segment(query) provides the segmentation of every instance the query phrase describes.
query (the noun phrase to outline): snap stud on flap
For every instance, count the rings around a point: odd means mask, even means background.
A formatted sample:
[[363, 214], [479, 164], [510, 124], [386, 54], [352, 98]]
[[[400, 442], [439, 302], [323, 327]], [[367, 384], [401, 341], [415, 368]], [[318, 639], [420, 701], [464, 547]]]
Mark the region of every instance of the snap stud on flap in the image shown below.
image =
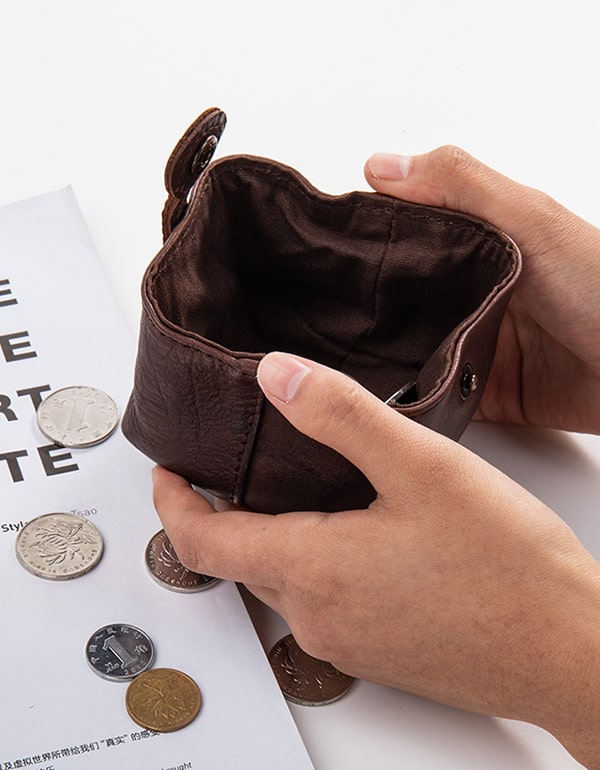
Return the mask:
[[477, 376], [474, 372], [472, 365], [468, 363], [464, 366], [460, 382], [461, 396], [465, 399], [479, 387], [479, 381]]
[[194, 157], [191, 166], [192, 173], [198, 176], [206, 167], [212, 158], [216, 149], [218, 142], [218, 138], [211, 134], [206, 139]]

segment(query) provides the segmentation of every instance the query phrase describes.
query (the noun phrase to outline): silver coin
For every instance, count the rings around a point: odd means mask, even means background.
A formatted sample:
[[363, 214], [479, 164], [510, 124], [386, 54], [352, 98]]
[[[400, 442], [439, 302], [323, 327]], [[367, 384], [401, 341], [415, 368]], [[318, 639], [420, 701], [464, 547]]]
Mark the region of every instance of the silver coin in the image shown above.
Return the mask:
[[160, 530], [150, 539], [145, 552], [145, 563], [150, 574], [157, 583], [173, 591], [188, 593], [203, 591], [221, 582], [218, 578], [191, 571], [184, 567], [179, 560], [172, 544], [164, 530]]
[[100, 389], [87, 386], [71, 386], [52, 392], [41, 402], [37, 410], [37, 420], [39, 428], [44, 435], [59, 445], [74, 448], [87, 448], [103, 442], [113, 433], [117, 426], [119, 418], [119, 411], [113, 399]]
[[149, 636], [139, 628], [128, 624], [111, 624], [99, 628], [88, 640], [86, 646], [86, 657], [91, 668], [100, 676], [108, 680], [119, 681], [129, 680], [150, 668], [154, 660], [155, 653], [154, 646]]
[[39, 516], [27, 523], [17, 536], [15, 546], [17, 559], [26, 570], [39, 577], [54, 580], [65, 580], [78, 577], [90, 571], [101, 559], [103, 552], [103, 538], [98, 529], [90, 522], [72, 513], [55, 512]]

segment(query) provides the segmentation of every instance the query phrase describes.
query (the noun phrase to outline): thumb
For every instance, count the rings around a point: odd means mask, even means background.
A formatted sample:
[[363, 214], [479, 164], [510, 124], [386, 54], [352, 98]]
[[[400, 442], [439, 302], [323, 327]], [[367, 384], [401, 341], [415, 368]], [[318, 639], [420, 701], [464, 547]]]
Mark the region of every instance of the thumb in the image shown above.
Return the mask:
[[[596, 227], [577, 216], [544, 193], [517, 183], [492, 169], [457, 147], [447, 146], [413, 157], [385, 154], [374, 154], [365, 165], [365, 178], [378, 192], [413, 202], [453, 209], [485, 220], [507, 233], [517, 242], [524, 256], [524, 268], [518, 291], [520, 312], [533, 316], [536, 325], [547, 332], [583, 361], [591, 360], [589, 342], [597, 332], [599, 319], [591, 310], [598, 306], [597, 296], [598, 253], [600, 245], [600, 232]], [[551, 347], [543, 351], [536, 351], [536, 364], [552, 352]], [[536, 338], [535, 329], [528, 329], [520, 344], [528, 344], [525, 337]], [[582, 335], [582, 328], [588, 329], [588, 335]]]
[[[546, 195], [516, 182], [490, 168], [458, 147], [444, 146], [427, 153], [410, 157], [383, 153], [374, 154], [365, 165], [365, 179], [378, 192], [413, 202], [456, 210], [485, 220], [511, 235], [522, 246], [528, 246], [530, 251], [542, 244], [547, 233], [549, 221], [556, 217], [562, 207]], [[553, 211], [555, 217], [548, 217]]]
[[[259, 384], [268, 399], [296, 429], [344, 456], [364, 473], [380, 496], [392, 491], [392, 485], [398, 476], [398, 446], [405, 448], [410, 455], [410, 445], [422, 441], [423, 428], [395, 411], [352, 379], [334, 370], [306, 359], [280, 352], [268, 353], [260, 362], [257, 373]], [[405, 460], [402, 468], [406, 470]]]

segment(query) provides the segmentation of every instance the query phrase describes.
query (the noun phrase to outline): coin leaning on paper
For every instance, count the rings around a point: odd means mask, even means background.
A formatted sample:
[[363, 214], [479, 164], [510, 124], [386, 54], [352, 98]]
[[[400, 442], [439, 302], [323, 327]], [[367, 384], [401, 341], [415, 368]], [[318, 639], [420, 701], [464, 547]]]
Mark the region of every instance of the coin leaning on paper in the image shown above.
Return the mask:
[[119, 419], [119, 410], [113, 399], [106, 393], [98, 388], [78, 385], [66, 387], [50, 393], [40, 404], [36, 412], [38, 427], [45, 436], [61, 446], [73, 448], [85, 448], [94, 446], [106, 440], [116, 429]]

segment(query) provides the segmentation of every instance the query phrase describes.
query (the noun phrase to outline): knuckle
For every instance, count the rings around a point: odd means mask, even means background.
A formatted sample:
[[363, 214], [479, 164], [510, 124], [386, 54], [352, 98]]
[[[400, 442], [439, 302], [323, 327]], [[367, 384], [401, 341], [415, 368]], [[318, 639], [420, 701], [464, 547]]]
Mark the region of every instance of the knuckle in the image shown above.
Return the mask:
[[472, 156], [460, 147], [453, 145], [444, 145], [433, 152], [433, 161], [436, 171], [442, 174], [449, 174], [447, 173], [462, 175], [469, 173], [474, 166], [475, 160]]
[[544, 223], [546, 228], [556, 226], [557, 232], [561, 232], [566, 220], [569, 215], [567, 211], [561, 204], [549, 195], [541, 191], [535, 189], [531, 191], [531, 198], [532, 208], [536, 215], [537, 220]]
[[433, 151], [431, 160], [434, 174], [442, 196], [442, 205], [447, 208], [455, 209], [461, 211], [468, 211], [472, 206], [473, 188], [477, 189], [484, 180], [481, 175], [483, 167], [476, 159], [460, 147], [453, 145], [445, 145]]
[[318, 412], [319, 429], [327, 429], [333, 432], [347, 424], [356, 420], [364, 414], [365, 406], [364, 392], [359, 384], [349, 379], [344, 381], [333, 389], [326, 391], [321, 398], [321, 407]]

